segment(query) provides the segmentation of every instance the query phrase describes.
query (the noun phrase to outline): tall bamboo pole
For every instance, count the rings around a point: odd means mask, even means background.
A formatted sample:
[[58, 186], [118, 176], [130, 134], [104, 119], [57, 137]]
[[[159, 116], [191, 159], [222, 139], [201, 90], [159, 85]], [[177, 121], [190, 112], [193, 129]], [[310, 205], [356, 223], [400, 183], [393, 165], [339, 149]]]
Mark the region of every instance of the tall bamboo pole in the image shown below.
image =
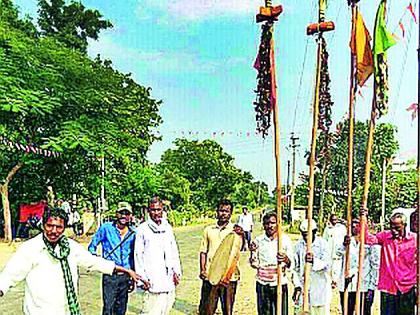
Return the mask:
[[[315, 166], [316, 144], [316, 140], [318, 126], [319, 106], [319, 95], [320, 85], [321, 69], [322, 47], [322, 43], [321, 34], [318, 39], [317, 67], [316, 70], [316, 83], [312, 110], [313, 114], [312, 136], [311, 143], [310, 163], [309, 176], [309, 187], [308, 204], [307, 215], [308, 225], [307, 248], [307, 253], [312, 252], [312, 241], [313, 243], [312, 226], [313, 210], [315, 186], [314, 185]], [[309, 292], [310, 278], [311, 264], [305, 262], [304, 273], [303, 305], [303, 312], [309, 312]]]
[[[352, 213], [352, 201], [353, 179], [353, 162], [354, 140], [354, 105], [357, 86], [355, 81], [356, 75], [355, 76], [356, 68], [356, 60], [355, 55], [351, 51], [350, 85], [349, 106], [349, 125], [348, 148], [348, 175], [347, 198], [347, 236], [351, 237]], [[344, 276], [346, 279], [349, 275], [350, 265], [350, 253], [349, 246], [347, 244], [345, 254], [345, 265]], [[352, 30], [351, 34], [355, 33], [357, 8], [357, 4], [352, 1]], [[344, 296], [344, 307], [343, 311], [344, 315], [348, 315], [348, 288], [345, 287]]]
[[[417, 249], [419, 252], [420, 244], [420, 143], [419, 145], [420, 139], [420, 113], [418, 110], [417, 115], [418, 141], [417, 146], [418, 144], [417, 161], [417, 186], [418, 190], [417, 197]], [[418, 56], [418, 96], [417, 109], [420, 110], [420, 24], [418, 24], [418, 50], [417, 48]], [[420, 288], [420, 262], [418, 258], [417, 265], [417, 304], [417, 314], [420, 315], [420, 296], [419, 292]], [[420, 16], [420, 5], [418, 8], [418, 16]]]
[[[373, 98], [372, 105], [371, 116], [369, 124], [369, 129], [367, 145], [365, 163], [365, 170], [364, 177], [365, 175], [364, 185], [361, 209], [367, 209], [368, 196], [370, 183], [371, 160], [373, 149], [373, 144], [374, 134], [376, 122], [376, 99], [375, 94]], [[365, 240], [366, 216], [363, 210], [360, 214], [360, 227], [361, 225], [360, 236], [359, 261], [358, 269], [357, 288], [356, 293], [355, 314], [358, 315], [360, 314], [360, 305], [361, 301], [360, 296], [363, 273], [363, 265], [365, 253]], [[375, 83], [374, 85], [374, 91], [375, 89]]]
[[[276, 104], [272, 104], [273, 110], [274, 138], [275, 161], [276, 169], [276, 196], [277, 218], [277, 241], [278, 247], [277, 249], [278, 253], [282, 252], [282, 206], [281, 178], [280, 157], [280, 142], [279, 121], [278, 108]], [[281, 283], [282, 277], [282, 265], [278, 263], [277, 268], [277, 315], [282, 315], [282, 287]], [[271, 25], [270, 26], [272, 34], [272, 37], [270, 45], [270, 62], [274, 63], [270, 65], [273, 71], [275, 71], [274, 56], [271, 58], [272, 54], [274, 54], [274, 23], [270, 20]], [[272, 0], [265, 0], [265, 7], [272, 7]], [[275, 80], [275, 76], [272, 75], [272, 79], [271, 84], [274, 84], [274, 89], [277, 88]], [[275, 102], [277, 103], [277, 97]]]

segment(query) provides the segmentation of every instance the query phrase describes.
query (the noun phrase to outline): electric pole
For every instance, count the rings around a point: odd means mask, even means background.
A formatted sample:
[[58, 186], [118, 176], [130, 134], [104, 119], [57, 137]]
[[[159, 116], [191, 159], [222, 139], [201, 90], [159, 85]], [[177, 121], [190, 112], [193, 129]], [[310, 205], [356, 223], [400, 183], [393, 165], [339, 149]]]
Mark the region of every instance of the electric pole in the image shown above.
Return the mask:
[[292, 214], [294, 207], [295, 186], [296, 184], [296, 148], [300, 146], [300, 145], [296, 143], [298, 139], [300, 138], [295, 136], [293, 132], [292, 131], [290, 140], [292, 141], [292, 144], [290, 145], [292, 149], [292, 184], [290, 190], [291, 195], [290, 200], [290, 214]]

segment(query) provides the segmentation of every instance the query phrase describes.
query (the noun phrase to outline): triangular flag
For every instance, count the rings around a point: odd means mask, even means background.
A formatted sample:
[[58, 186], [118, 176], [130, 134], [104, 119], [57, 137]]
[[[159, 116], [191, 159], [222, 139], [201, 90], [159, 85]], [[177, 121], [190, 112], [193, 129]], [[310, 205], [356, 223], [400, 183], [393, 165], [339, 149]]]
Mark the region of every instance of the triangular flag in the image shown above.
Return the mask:
[[416, 103], [414, 103], [410, 105], [406, 110], [410, 112], [410, 111], [412, 112], [411, 115], [412, 120], [413, 120], [417, 117], [418, 113], [418, 104]]
[[415, 13], [411, 2], [410, 3], [407, 8], [411, 14], [416, 24], [417, 24], [417, 18]]
[[405, 35], [405, 28], [402, 22], [403, 21], [399, 21], [399, 26], [402, 32], [402, 36], [404, 39]]

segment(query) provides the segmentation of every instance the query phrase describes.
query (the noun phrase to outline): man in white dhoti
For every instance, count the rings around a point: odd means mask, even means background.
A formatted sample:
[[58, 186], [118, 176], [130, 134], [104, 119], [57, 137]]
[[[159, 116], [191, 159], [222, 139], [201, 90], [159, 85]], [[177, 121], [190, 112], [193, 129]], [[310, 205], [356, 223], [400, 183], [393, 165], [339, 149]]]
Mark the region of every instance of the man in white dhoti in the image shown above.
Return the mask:
[[155, 196], [151, 202], [148, 210], [150, 219], [140, 225], [137, 231], [135, 242], [135, 251], [134, 255], [136, 271], [144, 281], [144, 285], [140, 283], [140, 290], [139, 291], [143, 298], [143, 307], [140, 313], [142, 315], [168, 315], [175, 301], [175, 288], [179, 283], [181, 275], [181, 267], [178, 249], [172, 228], [166, 220], [162, 218], [163, 210], [163, 203]]
[[[307, 219], [301, 222], [300, 229], [302, 237], [295, 245], [295, 263], [293, 279], [295, 287], [293, 298], [294, 302], [300, 307], [302, 303], [302, 293], [304, 281], [304, 267], [306, 262], [311, 264], [309, 296], [310, 311], [312, 315], [327, 315], [330, 313], [329, 306], [331, 299], [331, 281], [329, 276], [331, 264], [327, 243], [322, 237], [316, 235], [317, 227], [315, 221], [312, 221], [312, 231], [308, 232], [308, 221]], [[313, 234], [312, 252], [307, 253], [307, 246], [306, 244], [308, 233], [314, 233]]]

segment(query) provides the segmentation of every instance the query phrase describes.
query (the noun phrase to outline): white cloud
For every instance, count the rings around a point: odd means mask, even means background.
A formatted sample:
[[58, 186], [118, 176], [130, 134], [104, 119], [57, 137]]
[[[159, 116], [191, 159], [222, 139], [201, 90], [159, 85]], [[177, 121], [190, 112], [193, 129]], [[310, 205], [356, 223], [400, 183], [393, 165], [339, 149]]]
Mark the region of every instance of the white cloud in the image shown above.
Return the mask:
[[259, 7], [265, 3], [261, 0], [179, 0], [139, 0], [137, 10], [140, 17], [144, 17], [148, 12], [152, 12], [155, 17], [159, 20], [159, 16], [165, 19], [169, 17], [182, 20], [204, 20], [218, 18], [222, 16], [236, 16], [247, 15], [256, 13]]
[[183, 73], [194, 73], [211, 74], [221, 70], [222, 65], [236, 66], [244, 62], [244, 58], [231, 58], [226, 60], [218, 61], [205, 60], [196, 54], [184, 52], [164, 51], [151, 50], [147, 51], [143, 51], [136, 49], [121, 46], [115, 43], [109, 35], [103, 35], [99, 41], [89, 41], [89, 55], [93, 57], [100, 53], [102, 58], [110, 59], [117, 67], [123, 71], [129, 71], [135, 73], [163, 73], [170, 74], [174, 73], [178, 74]]

